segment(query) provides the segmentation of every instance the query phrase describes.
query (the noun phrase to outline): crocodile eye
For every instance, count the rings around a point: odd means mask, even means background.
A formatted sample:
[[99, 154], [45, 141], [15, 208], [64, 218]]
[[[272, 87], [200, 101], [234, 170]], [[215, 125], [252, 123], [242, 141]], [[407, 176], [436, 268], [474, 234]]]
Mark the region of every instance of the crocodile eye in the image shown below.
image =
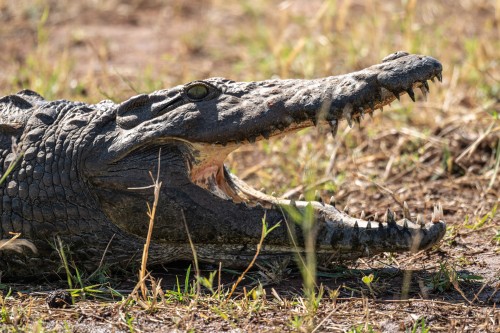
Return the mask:
[[209, 93], [208, 87], [202, 84], [196, 84], [190, 87], [189, 87], [186, 93], [188, 98], [189, 98], [193, 100], [200, 100], [206, 97]]

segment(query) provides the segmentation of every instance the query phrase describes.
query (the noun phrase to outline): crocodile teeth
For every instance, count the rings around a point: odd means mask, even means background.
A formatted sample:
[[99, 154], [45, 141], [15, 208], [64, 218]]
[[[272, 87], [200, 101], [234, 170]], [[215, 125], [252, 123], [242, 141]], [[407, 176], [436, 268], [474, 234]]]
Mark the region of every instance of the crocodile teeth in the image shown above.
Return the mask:
[[422, 83], [425, 88], [428, 94], [430, 91], [429, 86], [427, 82], [428, 81], [423, 81]]
[[416, 220], [417, 224], [419, 224], [421, 227], [422, 229], [425, 225], [425, 222], [423, 216], [421, 214], [417, 214]]
[[371, 222], [369, 221], [367, 221], [366, 229], [369, 230], [367, 229], [371, 229]]
[[352, 118], [350, 114], [346, 116], [346, 119], [350, 128], [354, 127], [353, 126], [352, 122]]
[[399, 101], [400, 101], [400, 97], [399, 92], [395, 92], [393, 93], [398, 100]]
[[352, 127], [352, 108], [351, 104], [347, 104], [344, 108], [343, 110], [343, 114], [349, 125], [349, 127], [353, 128]]
[[425, 101], [427, 101], [427, 91], [424, 86], [420, 86], [420, 89], [422, 93], [424, 100]]
[[365, 219], [365, 214], [364, 210], [362, 210], [360, 215], [360, 219], [364, 219], [363, 220]]
[[364, 119], [365, 112], [363, 108], [360, 108], [359, 113], [360, 114], [359, 118]]
[[314, 194], [315, 198], [315, 201], [322, 203], [323, 201], [320, 195], [319, 191], [316, 190]]
[[431, 217], [431, 221], [434, 223], [437, 223], [444, 218], [443, 209], [441, 204], [439, 202], [438, 204], [434, 206], [434, 210]]
[[386, 220], [389, 225], [393, 226], [397, 225], [396, 222], [394, 215], [394, 213], [389, 209], [388, 208], [386, 216]]
[[430, 80], [434, 83], [435, 83], [434, 78], [435, 77], [431, 77]]
[[305, 197], [304, 194], [300, 194], [299, 197], [299, 201], [304, 201]]
[[343, 210], [344, 213], [348, 215], [349, 213], [349, 209], [348, 205], [346, 205]]
[[294, 207], [297, 207], [296, 203], [297, 202], [293, 199], [290, 200], [290, 205]]
[[440, 83], [441, 81], [442, 83], [442, 73], [437, 73], [436, 76]]
[[405, 219], [409, 219], [410, 221], [411, 217], [411, 216], [408, 205], [406, 201], [404, 201], [403, 206], [403, 218]]
[[379, 220], [378, 213], [375, 213], [374, 216], [374, 221], [378, 221]]
[[408, 224], [406, 218], [403, 223], [403, 227], [404, 229], [408, 229]]
[[329, 203], [331, 206], [335, 206], [336, 203], [335, 200], [334, 196], [331, 196], [329, 202]]
[[412, 88], [408, 88], [407, 90], [406, 88], [406, 91], [412, 100], [414, 103], [415, 101], [415, 96], [414, 92]]
[[338, 130], [338, 122], [337, 120], [333, 120], [329, 122], [332, 136], [334, 137], [332, 138], [335, 138], [337, 134]]

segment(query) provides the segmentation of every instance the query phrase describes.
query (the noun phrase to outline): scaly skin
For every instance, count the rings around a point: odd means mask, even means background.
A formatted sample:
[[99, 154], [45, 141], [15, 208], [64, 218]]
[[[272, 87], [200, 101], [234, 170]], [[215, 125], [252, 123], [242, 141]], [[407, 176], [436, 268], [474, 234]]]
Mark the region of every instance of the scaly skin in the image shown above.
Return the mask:
[[163, 263], [180, 259], [192, 259], [192, 254], [185, 227], [186, 223], [201, 261], [217, 263], [221, 261], [224, 266], [245, 266], [255, 254], [264, 216], [269, 227], [280, 224], [265, 240], [259, 260], [287, 257], [303, 248], [305, 237], [301, 228], [291, 219], [310, 209], [315, 213], [314, 231], [317, 256], [326, 263], [334, 259], [352, 259], [384, 252], [416, 251], [429, 248], [443, 237], [445, 230], [441, 209], [437, 207], [429, 224], [415, 223], [406, 218], [397, 223], [389, 210], [385, 223], [353, 218], [337, 210], [334, 206], [318, 202], [291, 201], [272, 197], [251, 188], [223, 167], [223, 161], [230, 152], [243, 145], [324, 122], [330, 126], [334, 135], [341, 120], [354, 121], [389, 103], [404, 92], [414, 99], [413, 88], [421, 88], [424, 94], [428, 92], [427, 79], [441, 78], [442, 64], [430, 57], [397, 52], [385, 58], [382, 63], [354, 73], [312, 80], [270, 80], [259, 82], [236, 82], [220, 78], [213, 78], [134, 97], [120, 104], [106, 101], [93, 105], [63, 101], [46, 101], [35, 92], [25, 91], [0, 99], [0, 175], [13, 163], [17, 163], [0, 188], [1, 238], [10, 238], [9, 232], [17, 232], [37, 246], [38, 254], [33, 253], [23, 240], [17, 243], [17, 251], [8, 250], [0, 251], [0, 268], [4, 276], [31, 275], [54, 272], [61, 262], [52, 245], [60, 238], [78, 267], [91, 270], [101, 263], [125, 265], [139, 260], [147, 231], [146, 202], [152, 202], [153, 194], [149, 172], [159, 173], [162, 183], [149, 257], [149, 263]]

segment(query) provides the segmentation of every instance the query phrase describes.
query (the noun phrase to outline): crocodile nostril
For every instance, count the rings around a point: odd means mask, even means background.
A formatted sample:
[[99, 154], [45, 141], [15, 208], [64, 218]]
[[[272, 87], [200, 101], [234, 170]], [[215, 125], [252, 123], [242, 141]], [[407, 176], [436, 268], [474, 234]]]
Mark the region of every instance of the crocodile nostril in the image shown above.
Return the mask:
[[409, 53], [405, 51], [398, 51], [389, 55], [382, 59], [382, 62], [386, 62], [394, 60], [405, 56], [409, 55]]

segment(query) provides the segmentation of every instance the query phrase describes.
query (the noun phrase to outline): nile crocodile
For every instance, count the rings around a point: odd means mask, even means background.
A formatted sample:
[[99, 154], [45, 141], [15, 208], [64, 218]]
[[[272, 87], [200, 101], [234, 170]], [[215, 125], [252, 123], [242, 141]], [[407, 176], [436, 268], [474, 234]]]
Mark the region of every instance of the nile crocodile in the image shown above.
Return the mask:
[[292, 210], [301, 213], [311, 206], [315, 217], [314, 233], [316, 254], [323, 259], [354, 259], [383, 252], [416, 251], [429, 248], [443, 237], [445, 230], [441, 209], [436, 208], [430, 223], [413, 220], [407, 215], [398, 222], [389, 210], [384, 221], [369, 221], [352, 217], [323, 202], [280, 199], [257, 191], [229, 172], [223, 163], [228, 154], [243, 145], [293, 132], [320, 123], [330, 126], [334, 137], [340, 121], [345, 120], [350, 124], [406, 93], [415, 101], [413, 89], [420, 88], [425, 95], [429, 90], [427, 80], [441, 79], [442, 65], [433, 57], [397, 52], [383, 59], [381, 63], [353, 73], [310, 80], [295, 79], [254, 82], [236, 82], [222, 78], [212, 78], [132, 97], [119, 105], [107, 100], [93, 105], [63, 100], [47, 101], [35, 92], [27, 90], [0, 98], [0, 174], [5, 174], [9, 165], [16, 164], [0, 187], [1, 237], [7, 240], [14, 231], [37, 246], [38, 254], [19, 243], [22, 252], [3, 249], [0, 253], [0, 270], [5, 275], [29, 275], [55, 271], [60, 265], [60, 258], [54, 247], [57, 237], [69, 247], [71, 257], [78, 268], [93, 269], [101, 263], [124, 265], [140, 259], [148, 227], [146, 203], [153, 201], [150, 173], [158, 175], [162, 182], [149, 255], [149, 263], [164, 263], [175, 260], [191, 260], [193, 254], [187, 234], [188, 230], [201, 262], [222, 263], [224, 267], [244, 266], [253, 258], [261, 235], [263, 217], [269, 227], [277, 226], [266, 238], [258, 259], [267, 260], [292, 256], [294, 251], [302, 251], [305, 237], [300, 225], [292, 221]]

